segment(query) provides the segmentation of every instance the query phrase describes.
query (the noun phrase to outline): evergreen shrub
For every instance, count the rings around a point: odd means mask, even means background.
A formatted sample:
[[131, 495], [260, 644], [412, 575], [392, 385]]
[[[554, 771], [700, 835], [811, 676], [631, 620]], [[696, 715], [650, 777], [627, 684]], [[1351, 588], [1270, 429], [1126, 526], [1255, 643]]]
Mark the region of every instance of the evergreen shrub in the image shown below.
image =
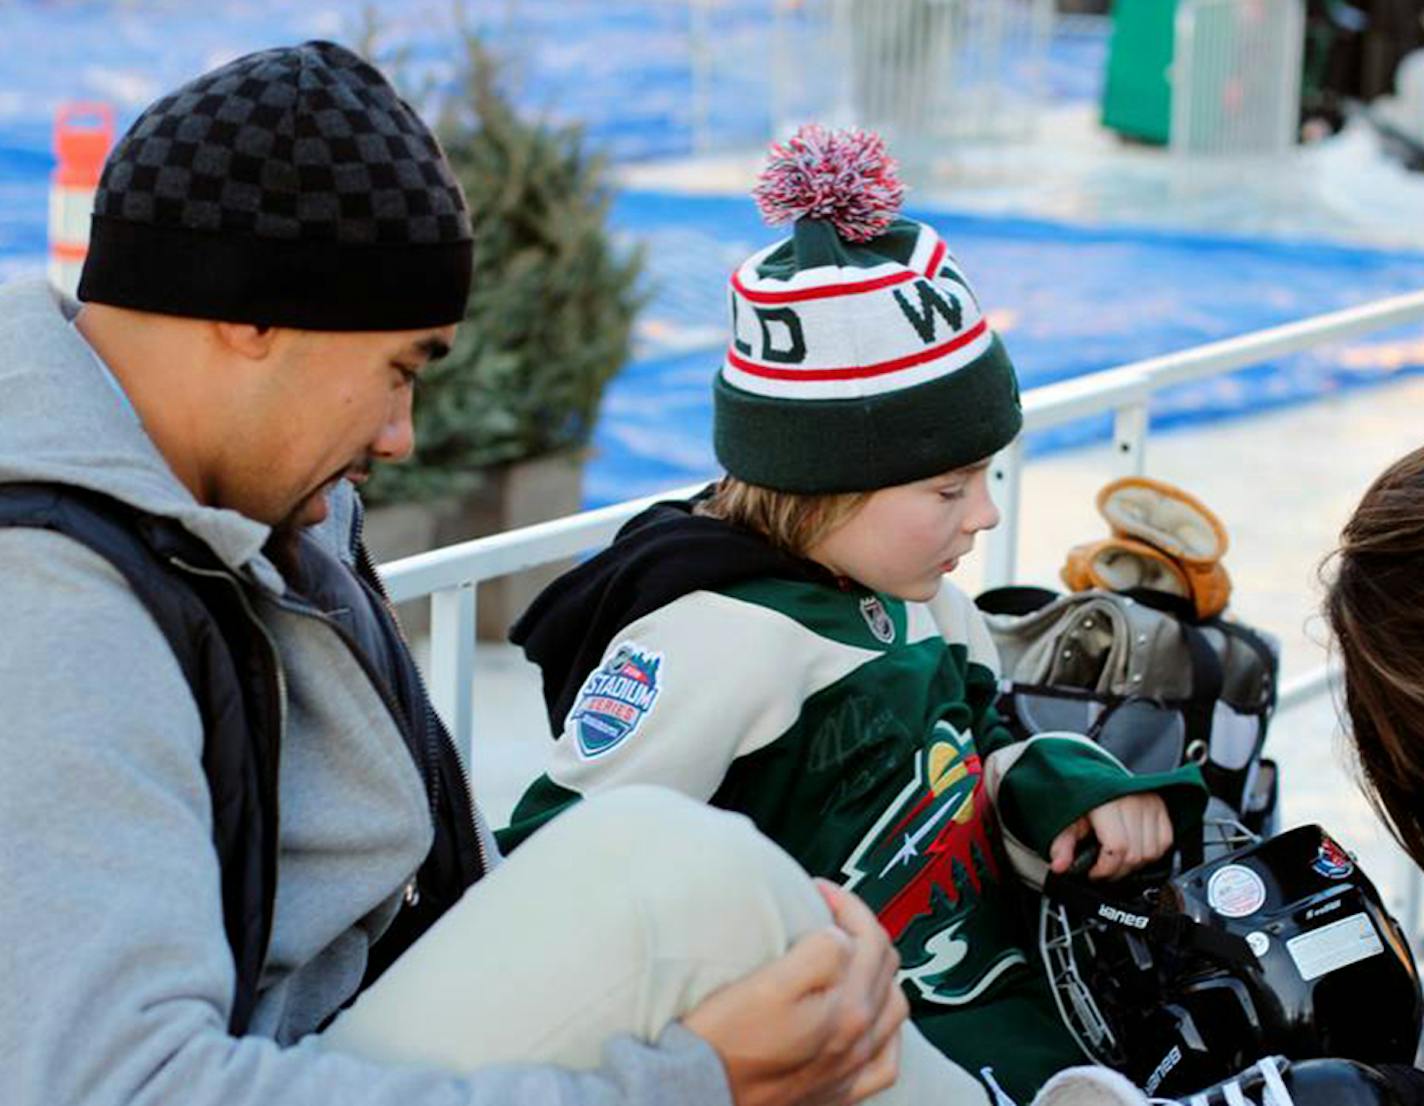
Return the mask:
[[474, 232], [474, 279], [466, 313], [451, 354], [425, 369], [415, 397], [416, 452], [407, 464], [379, 466], [362, 493], [372, 503], [425, 500], [478, 488], [484, 470], [516, 460], [587, 448], [604, 390], [629, 357], [633, 320], [641, 304], [642, 251], [614, 244], [606, 225], [610, 196], [604, 159], [587, 151], [580, 127], [521, 117], [499, 86], [499, 67], [475, 33], [466, 32], [459, 92], [445, 100], [435, 129], [468, 197]]

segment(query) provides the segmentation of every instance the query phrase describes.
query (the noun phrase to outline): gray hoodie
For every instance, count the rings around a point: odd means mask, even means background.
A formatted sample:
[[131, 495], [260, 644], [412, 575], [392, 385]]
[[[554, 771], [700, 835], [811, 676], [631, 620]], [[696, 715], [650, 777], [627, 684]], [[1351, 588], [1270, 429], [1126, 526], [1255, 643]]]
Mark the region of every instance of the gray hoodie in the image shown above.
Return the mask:
[[250, 1035], [233, 1039], [226, 1030], [235, 974], [224, 932], [198, 712], [176, 660], [156, 625], [116, 571], [91, 551], [60, 535], [29, 529], [0, 529], [0, 1077], [6, 1106], [320, 1106], [449, 1106], [725, 1104], [728, 1090], [716, 1054], [675, 1023], [653, 1047], [622, 1037], [609, 1042], [604, 1068], [587, 1074], [534, 1065], [489, 1068], [473, 1076], [383, 1067], [312, 1047], [309, 1034], [355, 990], [364, 971], [367, 948], [394, 916], [401, 889], [427, 852], [433, 834], [421, 779], [376, 690], [329, 626], [263, 599], [281, 594], [282, 580], [260, 553], [268, 528], [231, 511], [201, 507], [177, 480], [68, 318], [78, 310], [39, 282], [0, 285], [0, 482], [51, 481], [92, 489], [177, 521], [252, 582], [257, 611], [278, 645], [287, 686], [287, 719], [279, 782], [280, 854], [273, 934]]

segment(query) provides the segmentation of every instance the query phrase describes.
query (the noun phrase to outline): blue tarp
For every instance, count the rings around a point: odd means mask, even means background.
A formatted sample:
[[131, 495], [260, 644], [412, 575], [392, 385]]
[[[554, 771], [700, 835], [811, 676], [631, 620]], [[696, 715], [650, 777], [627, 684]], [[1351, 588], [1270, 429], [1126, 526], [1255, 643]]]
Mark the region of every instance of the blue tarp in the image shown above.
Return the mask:
[[[365, 9], [375, 14], [377, 51], [410, 94], [448, 87], [461, 49], [452, 24], [452, 0], [383, 0], [291, 3], [284, 0], [67, 0], [13, 0], [0, 6], [0, 162], [13, 150], [45, 150], [55, 107], [64, 99], [103, 98], [117, 105], [122, 125], [162, 91], [238, 54], [285, 42], [322, 37], [349, 43], [362, 39]], [[506, 85], [523, 107], [558, 119], [581, 121], [594, 145], [621, 160], [691, 153], [694, 139], [694, 5], [686, 0], [489, 0], [466, 6], [469, 19], [498, 53], [509, 59]], [[703, 8], [706, 140], [720, 148], [764, 141], [769, 122], [773, 41], [771, 0], [720, 0]], [[1098, 98], [1106, 52], [1106, 30], [1079, 25], [1053, 38], [1046, 60], [1046, 88], [1054, 101]]]
[[[452, 23], [452, 0], [323, 0], [295, 5], [284, 0], [70, 0], [13, 0], [0, 3], [0, 280], [43, 266], [50, 136], [55, 110], [66, 100], [98, 99], [113, 104], [121, 132], [157, 94], [226, 59], [274, 44], [318, 37], [353, 43], [362, 40], [367, 8], [375, 15], [377, 53], [410, 95], [449, 88], [461, 48]], [[618, 160], [685, 155], [694, 149], [693, 4], [681, 0], [522, 0], [466, 5], [471, 23], [507, 62], [506, 87], [525, 111], [583, 124], [590, 146]], [[705, 140], [718, 147], [755, 145], [765, 140], [770, 118], [772, 0], [721, 0], [705, 7], [704, 46], [714, 53], [707, 68]], [[1055, 101], [1097, 99], [1106, 53], [1106, 29], [1078, 22], [1054, 37], [1047, 56], [1047, 88]]]

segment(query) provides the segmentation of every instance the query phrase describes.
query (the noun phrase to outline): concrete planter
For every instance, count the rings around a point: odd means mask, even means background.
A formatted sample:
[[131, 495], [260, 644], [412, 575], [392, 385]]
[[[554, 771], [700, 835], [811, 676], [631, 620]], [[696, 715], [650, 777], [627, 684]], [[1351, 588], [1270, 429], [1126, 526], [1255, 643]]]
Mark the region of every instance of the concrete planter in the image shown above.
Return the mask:
[[[551, 454], [488, 469], [481, 487], [468, 495], [419, 503], [392, 503], [367, 510], [365, 539], [377, 563], [575, 513], [581, 506], [583, 453]], [[510, 626], [543, 588], [573, 563], [563, 561], [481, 584], [477, 596], [477, 633], [482, 640], [504, 640]], [[399, 614], [408, 634], [426, 633], [429, 623], [429, 601], [422, 600], [400, 605]]]

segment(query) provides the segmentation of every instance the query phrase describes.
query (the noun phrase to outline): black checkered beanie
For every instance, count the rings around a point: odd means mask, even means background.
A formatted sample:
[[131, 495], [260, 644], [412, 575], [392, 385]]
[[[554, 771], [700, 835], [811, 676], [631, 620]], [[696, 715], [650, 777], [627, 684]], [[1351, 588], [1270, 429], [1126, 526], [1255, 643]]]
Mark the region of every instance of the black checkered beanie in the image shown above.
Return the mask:
[[80, 300], [180, 316], [321, 330], [403, 330], [450, 324], [463, 319], [471, 272], [473, 238], [463, 196], [434, 135], [377, 70], [350, 51], [330, 42], [313, 42], [249, 54], [203, 75], [148, 107], [111, 153], [97, 188], [89, 248], [78, 290]]

